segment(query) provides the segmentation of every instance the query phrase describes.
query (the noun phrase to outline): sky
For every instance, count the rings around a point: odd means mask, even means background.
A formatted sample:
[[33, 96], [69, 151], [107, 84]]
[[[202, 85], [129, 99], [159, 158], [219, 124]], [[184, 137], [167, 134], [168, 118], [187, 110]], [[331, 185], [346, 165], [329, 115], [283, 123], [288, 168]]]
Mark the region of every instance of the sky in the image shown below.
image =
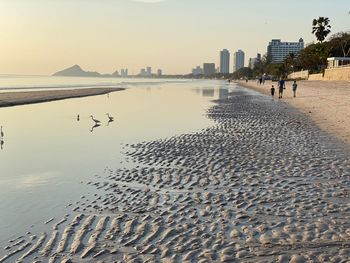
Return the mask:
[[183, 74], [190, 73], [192, 68], [205, 62], [219, 63], [219, 51], [225, 48], [232, 53], [240, 49], [246, 53], [246, 64], [249, 57], [255, 57], [257, 52], [264, 54], [269, 41], [275, 37], [284, 41], [297, 41], [301, 37], [308, 43], [317, 40], [311, 33], [312, 20], [324, 15], [330, 19], [333, 33], [350, 30], [350, 0], [344, 0], [216, 0], [0, 0], [0, 74], [50, 75], [55, 72], [76, 64], [80, 65], [84, 70], [111, 73], [122, 68], [129, 68], [129, 73], [136, 74], [144, 67], [151, 66], [154, 71], [159, 68], [166, 74]]

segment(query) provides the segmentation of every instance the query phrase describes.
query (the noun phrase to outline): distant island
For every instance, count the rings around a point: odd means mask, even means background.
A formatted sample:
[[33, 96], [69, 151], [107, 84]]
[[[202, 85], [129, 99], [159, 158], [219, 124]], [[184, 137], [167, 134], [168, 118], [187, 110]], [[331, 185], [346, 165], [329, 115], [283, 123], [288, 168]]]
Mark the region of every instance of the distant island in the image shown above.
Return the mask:
[[117, 71], [112, 74], [101, 74], [98, 72], [85, 71], [78, 65], [74, 65], [74, 66], [67, 68], [61, 71], [59, 71], [53, 74], [53, 76], [58, 76], [77, 77], [117, 77], [119, 76], [118, 71]]

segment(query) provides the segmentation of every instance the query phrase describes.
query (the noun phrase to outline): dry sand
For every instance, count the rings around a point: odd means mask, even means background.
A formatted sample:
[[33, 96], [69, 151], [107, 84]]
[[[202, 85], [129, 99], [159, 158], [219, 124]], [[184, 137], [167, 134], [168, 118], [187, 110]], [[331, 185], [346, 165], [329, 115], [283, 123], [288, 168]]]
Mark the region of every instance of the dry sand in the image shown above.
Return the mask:
[[[342, 81], [331, 81], [327, 82], [323, 81], [298, 81], [297, 97], [293, 99], [292, 82], [286, 82], [286, 89], [284, 92], [282, 101], [286, 102], [300, 110], [311, 117], [322, 129], [333, 134], [346, 143], [350, 143], [350, 82]], [[264, 85], [257, 85], [255, 81], [250, 81], [247, 83], [243, 82], [239, 82], [240, 85], [252, 88], [258, 91], [266, 94], [270, 94], [270, 89], [273, 84], [276, 89], [275, 99], [278, 99], [277, 82], [266, 81]]]
[[0, 107], [7, 107], [12, 106], [29, 104], [45, 102], [66, 99], [71, 98], [75, 98], [105, 94], [116, 91], [125, 90], [122, 88], [87, 88], [85, 89], [80, 89], [58, 90], [32, 91], [20, 92], [8, 92], [0, 93]]

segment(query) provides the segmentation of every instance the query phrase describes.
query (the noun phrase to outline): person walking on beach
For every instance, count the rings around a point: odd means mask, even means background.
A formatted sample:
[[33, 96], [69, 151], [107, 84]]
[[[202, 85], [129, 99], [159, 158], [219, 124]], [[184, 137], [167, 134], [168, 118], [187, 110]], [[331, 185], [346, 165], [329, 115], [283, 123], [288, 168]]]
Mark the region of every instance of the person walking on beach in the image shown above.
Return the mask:
[[296, 93], [297, 87], [298, 86], [295, 80], [293, 84], [292, 83], [293, 96], [296, 97]]
[[271, 96], [274, 97], [275, 91], [274, 85], [272, 85], [271, 90]]
[[283, 90], [285, 89], [285, 82], [282, 77], [281, 77], [278, 83], [279, 93], [279, 99], [281, 99], [283, 94]]

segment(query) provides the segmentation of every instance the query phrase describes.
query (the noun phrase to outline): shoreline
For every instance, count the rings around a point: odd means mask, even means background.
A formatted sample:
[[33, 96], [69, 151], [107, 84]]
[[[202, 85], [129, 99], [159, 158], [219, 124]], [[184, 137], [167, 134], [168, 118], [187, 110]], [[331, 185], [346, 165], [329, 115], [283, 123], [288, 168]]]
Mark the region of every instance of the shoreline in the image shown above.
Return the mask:
[[348, 247], [350, 236], [348, 195], [349, 182], [346, 175], [350, 167], [348, 159], [349, 152], [332, 143], [335, 139], [319, 129], [313, 121], [295, 108], [279, 103], [243, 88], [232, 90], [232, 95], [219, 100], [205, 112], [207, 117], [213, 120], [215, 124], [196, 132], [184, 133], [167, 138], [157, 138], [140, 142], [134, 140], [122, 146], [124, 159], [116, 159], [116, 163], [101, 168], [100, 172], [93, 172], [94, 177], [79, 180], [84, 187], [75, 199], [66, 200], [66, 212], [58, 216], [46, 214], [45, 219], [32, 225], [29, 232], [16, 235], [5, 241], [0, 250], [0, 262], [84, 262], [241, 262], [255, 261], [278, 262], [304, 262], [325, 258], [333, 262], [345, 262], [350, 252]]
[[246, 88], [252, 89], [266, 95], [270, 96], [270, 89], [273, 84], [276, 89], [274, 99], [277, 101], [288, 104], [302, 112], [309, 117], [323, 130], [333, 135], [346, 144], [350, 144], [350, 114], [348, 113], [350, 109], [350, 82], [342, 81], [334, 81], [330, 82], [318, 81], [297, 81], [298, 86], [297, 93], [297, 97], [293, 99], [292, 85], [292, 81], [286, 81], [286, 88], [283, 94], [283, 99], [279, 100], [278, 95], [277, 82], [266, 81], [264, 85], [259, 85], [254, 81], [247, 82], [235, 82], [239, 85]]
[[102, 95], [107, 94], [112, 92], [125, 90], [125, 88], [85, 88], [83, 89], [56, 90], [34, 91], [12, 92], [8, 92], [0, 93], [0, 108], [5, 107], [17, 106], [31, 104], [41, 103], [60, 100], [85, 97], [98, 95]]

